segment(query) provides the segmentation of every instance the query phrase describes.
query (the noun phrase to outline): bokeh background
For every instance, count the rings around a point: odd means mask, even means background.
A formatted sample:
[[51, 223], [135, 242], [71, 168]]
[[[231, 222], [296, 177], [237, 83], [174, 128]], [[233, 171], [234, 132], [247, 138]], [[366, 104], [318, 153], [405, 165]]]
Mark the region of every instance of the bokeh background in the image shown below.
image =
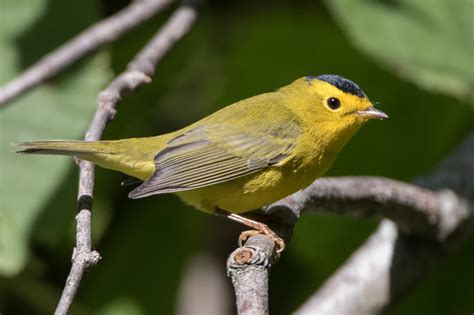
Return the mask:
[[[335, 72], [356, 81], [391, 119], [381, 122], [370, 122], [349, 143], [327, 175], [379, 175], [406, 181], [428, 173], [474, 129], [474, 2], [470, 0], [369, 0], [285, 1], [216, 1], [206, 2], [194, 30], [159, 64], [153, 83], [122, 99], [115, 119], [107, 128], [104, 139], [150, 136], [180, 128], [232, 102], [280, 87], [301, 76]], [[77, 168], [70, 157], [19, 156], [12, 152], [11, 142], [41, 139], [81, 139], [96, 108], [95, 96], [127, 63], [171, 13], [170, 9], [22, 97], [0, 112], [0, 313], [5, 314], [50, 314], [54, 308], [69, 270], [74, 237], [77, 184]], [[71, 314], [189, 314], [189, 302], [215, 304], [221, 314], [233, 313], [231, 283], [225, 276], [226, 256], [234, 249], [241, 226], [198, 212], [169, 195], [136, 200], [127, 200], [128, 187], [120, 187], [123, 175], [98, 168], [96, 176], [94, 207], [94, 244], [104, 259], [86, 275]], [[313, 215], [305, 215], [297, 224], [293, 238], [282, 258], [271, 270], [270, 300], [271, 314], [289, 314], [307, 299], [349, 256], [372, 232], [379, 219]], [[104, 0], [3, 0], [0, 4], [0, 84], [5, 83], [40, 58], [91, 24], [125, 6], [128, 1]], [[437, 269], [386, 314], [471, 314], [474, 310], [472, 287], [474, 280], [474, 239], [472, 235], [462, 246], [442, 259]], [[193, 285], [200, 278], [197, 292]]]

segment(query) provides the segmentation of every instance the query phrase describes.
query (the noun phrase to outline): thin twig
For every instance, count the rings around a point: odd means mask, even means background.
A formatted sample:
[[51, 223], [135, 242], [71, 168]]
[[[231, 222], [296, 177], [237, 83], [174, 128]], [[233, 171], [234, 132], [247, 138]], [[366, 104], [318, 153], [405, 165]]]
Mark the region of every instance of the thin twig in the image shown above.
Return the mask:
[[[269, 214], [278, 214], [290, 230], [302, 213], [314, 212], [370, 216], [376, 214], [393, 220], [384, 220], [379, 228], [339, 271], [334, 274], [324, 287], [297, 311], [298, 314], [376, 314], [395, 301], [415, 283], [420, 275], [429, 270], [427, 262], [434, 262], [439, 255], [440, 248], [450, 246], [454, 235], [458, 235], [464, 227], [473, 228], [468, 223], [474, 219], [474, 134], [471, 134], [459, 149], [428, 177], [416, 180], [419, 186], [389, 179], [368, 177], [327, 178], [318, 180], [306, 189], [273, 204], [263, 210]], [[267, 296], [266, 300], [248, 293], [248, 288], [235, 285], [243, 282], [242, 276], [256, 267], [251, 263], [242, 264], [239, 273], [231, 273], [237, 297], [246, 301], [247, 313], [254, 314], [268, 302], [268, 291], [259, 293]], [[269, 237], [258, 235], [258, 239], [251, 237], [244, 246], [237, 249], [234, 253], [243, 252], [250, 241], [254, 251], [270, 253], [258, 260], [269, 261], [274, 260], [274, 252], [265, 251]], [[228, 267], [235, 258], [234, 254], [229, 258]], [[270, 268], [270, 264], [265, 264], [265, 273]]]
[[[173, 46], [179, 40], [189, 31], [197, 16], [197, 10], [191, 6], [183, 5], [173, 14], [169, 20], [129, 64], [126, 71], [121, 74], [104, 90], [98, 95], [98, 107], [85, 137], [85, 141], [96, 141], [100, 139], [108, 121], [113, 119], [120, 96], [125, 90], [135, 90], [138, 86], [150, 82], [158, 62]], [[78, 202], [79, 206], [77, 220], [76, 246], [72, 261], [72, 266], [55, 313], [57, 315], [67, 314], [75, 296], [85, 270], [99, 261], [100, 257], [98, 253], [92, 250], [91, 233], [91, 223], [94, 176], [94, 165], [86, 161], [80, 161], [80, 168], [79, 193]]]
[[128, 31], [149, 19], [168, 6], [173, 1], [165, 0], [139, 0], [130, 2], [132, 3], [124, 9], [105, 19], [93, 25], [76, 36], [57, 49], [45, 56], [14, 79], [0, 88], [0, 108], [4, 107], [11, 101], [35, 86], [56, 75], [74, 63], [79, 59], [104, 45], [112, 42], [116, 40]]

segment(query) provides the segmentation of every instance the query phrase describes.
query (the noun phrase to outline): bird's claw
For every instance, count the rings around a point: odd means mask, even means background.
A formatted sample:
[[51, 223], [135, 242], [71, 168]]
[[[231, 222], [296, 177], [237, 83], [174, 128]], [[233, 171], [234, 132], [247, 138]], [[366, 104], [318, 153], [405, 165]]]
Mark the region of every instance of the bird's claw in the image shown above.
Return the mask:
[[271, 239], [276, 245], [276, 252], [278, 256], [283, 252], [286, 246], [285, 241], [281, 238], [276, 235], [272, 230], [268, 229], [263, 229], [262, 231], [256, 230], [250, 230], [244, 231], [240, 234], [238, 242], [239, 246], [243, 246], [243, 245], [247, 240], [249, 238], [256, 235], [261, 234], [265, 235]]

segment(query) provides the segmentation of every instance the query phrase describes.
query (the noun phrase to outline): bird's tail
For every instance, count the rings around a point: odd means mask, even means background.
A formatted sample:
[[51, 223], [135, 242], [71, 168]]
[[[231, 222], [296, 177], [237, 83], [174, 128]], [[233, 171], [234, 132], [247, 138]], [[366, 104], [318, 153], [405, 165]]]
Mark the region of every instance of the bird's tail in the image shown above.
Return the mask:
[[103, 142], [94, 142], [67, 140], [48, 140], [46, 141], [23, 142], [15, 143], [15, 146], [18, 148], [17, 153], [26, 154], [54, 154], [58, 155], [85, 156], [96, 153], [107, 153], [107, 146], [104, 145]]
[[82, 159], [90, 161], [102, 167], [110, 169], [117, 170], [129, 175], [143, 180], [152, 175], [155, 170], [154, 160], [154, 156], [159, 149], [164, 145], [158, 136], [148, 138], [140, 138], [117, 140], [92, 142], [82, 141], [56, 140], [25, 142], [16, 143], [18, 153], [25, 154], [42, 154], [65, 155], [76, 156]]

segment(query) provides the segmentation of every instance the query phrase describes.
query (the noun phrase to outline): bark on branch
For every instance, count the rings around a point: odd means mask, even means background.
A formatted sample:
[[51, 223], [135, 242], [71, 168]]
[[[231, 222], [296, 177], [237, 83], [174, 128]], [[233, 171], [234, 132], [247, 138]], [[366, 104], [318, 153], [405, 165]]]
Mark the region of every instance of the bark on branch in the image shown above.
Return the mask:
[[245, 246], [239, 248], [231, 254], [228, 260], [228, 272], [232, 279], [235, 290], [237, 305], [237, 313], [244, 315], [259, 315], [268, 314], [268, 287], [269, 269], [270, 267], [275, 245], [273, 241], [267, 237], [262, 235], [256, 235], [247, 241]]
[[[161, 59], [174, 45], [180, 39], [189, 31], [197, 16], [195, 7], [184, 5], [177, 9], [167, 22], [129, 64], [126, 71], [121, 74], [104, 90], [98, 95], [98, 107], [85, 137], [85, 141], [96, 141], [100, 139], [108, 121], [113, 119], [118, 102], [123, 92], [127, 90], [133, 90], [142, 84], [149, 83], [154, 72], [157, 64]], [[94, 177], [94, 165], [86, 161], [79, 161], [80, 171], [78, 202], [76, 245], [72, 260], [72, 266], [55, 313], [57, 315], [67, 314], [75, 296], [85, 270], [99, 261], [100, 255], [92, 249], [91, 234], [91, 223]]]
[[[413, 185], [381, 177], [349, 177], [320, 179], [304, 190], [294, 194], [264, 209], [267, 214], [277, 214], [281, 220], [280, 229], [287, 238], [292, 227], [302, 213], [328, 213], [363, 216], [379, 215], [386, 218], [372, 235], [352, 256], [296, 313], [301, 314], [377, 314], [399, 299], [425, 274], [440, 255], [441, 251], [447, 249], [465, 232], [472, 231], [474, 216], [474, 132], [467, 139], [452, 156], [447, 159], [428, 177], [417, 179]], [[252, 310], [246, 309], [238, 314], [259, 314], [257, 309], [267, 309], [268, 298], [257, 298], [238, 284], [243, 282], [242, 276], [263, 278], [262, 274], [268, 274], [270, 264], [265, 265], [264, 270], [255, 268], [252, 262], [238, 265], [238, 253], [246, 250], [247, 243], [229, 256], [228, 269], [236, 290], [238, 310], [241, 303], [252, 306]], [[250, 238], [248, 242], [252, 242], [252, 248], [256, 251], [264, 250], [267, 246], [268, 238], [260, 235], [258, 239]], [[270, 261], [274, 259], [273, 252], [268, 252], [272, 254], [259, 259]]]

